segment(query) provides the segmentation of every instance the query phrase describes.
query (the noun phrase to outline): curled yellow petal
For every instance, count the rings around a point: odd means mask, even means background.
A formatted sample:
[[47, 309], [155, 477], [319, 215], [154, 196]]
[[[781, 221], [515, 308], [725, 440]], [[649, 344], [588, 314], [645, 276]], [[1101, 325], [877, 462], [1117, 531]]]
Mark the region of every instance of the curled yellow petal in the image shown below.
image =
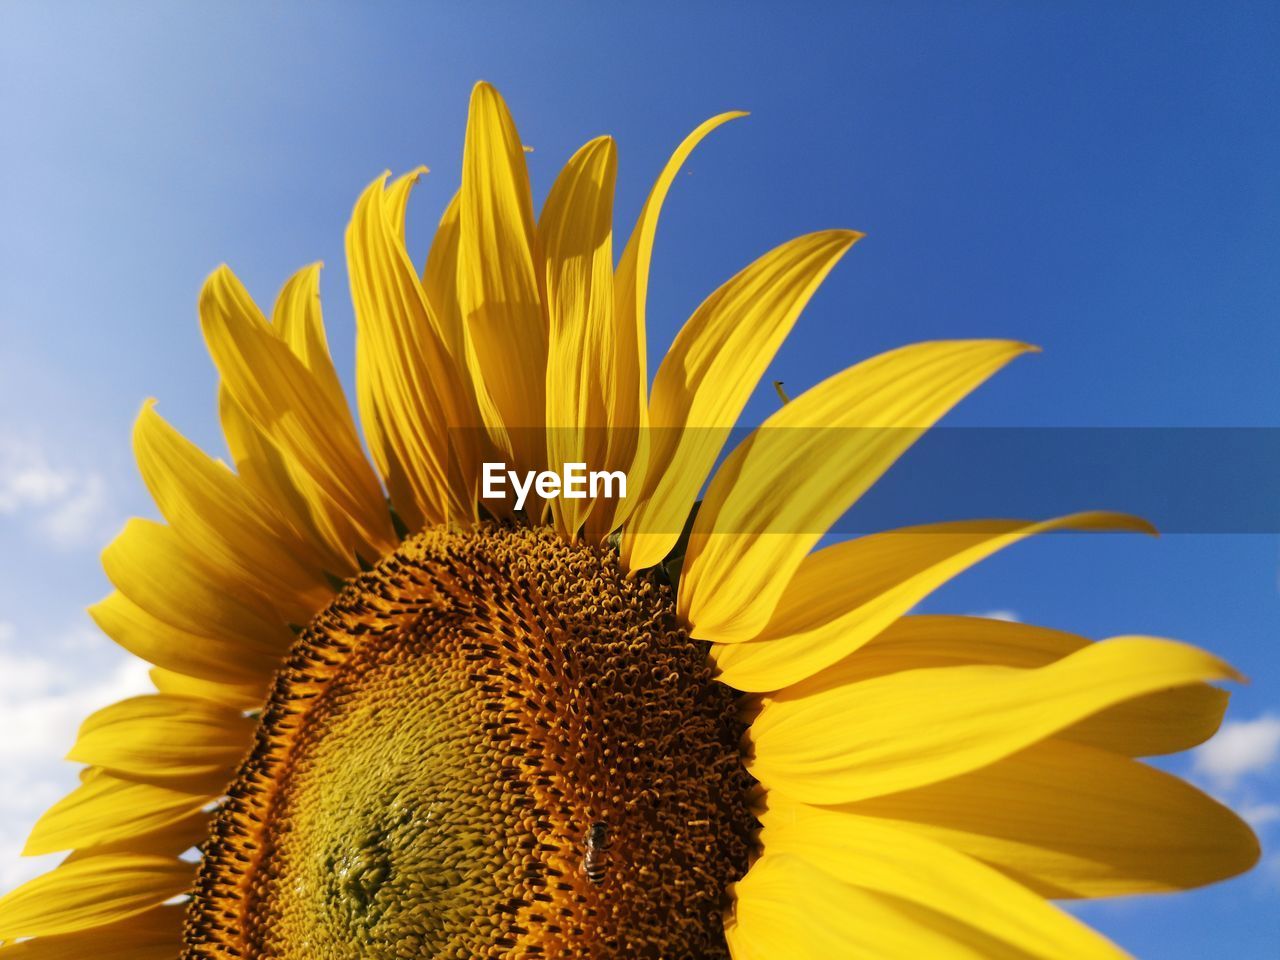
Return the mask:
[[929, 838], [996, 867], [1043, 896], [1055, 898], [1103, 897], [1190, 889], [1240, 874], [1255, 865], [1260, 853], [1257, 837], [1239, 817], [1186, 782], [1142, 763], [1101, 749], [1050, 739], [974, 771], [909, 790], [843, 805], [837, 809], [870, 817]]
[[111, 843], [157, 831], [189, 818], [217, 797], [221, 789], [211, 785], [202, 793], [121, 779], [105, 773], [97, 773], [51, 807], [36, 823], [24, 849], [24, 855], [32, 856]]
[[285, 619], [273, 617], [255, 597], [236, 590], [235, 581], [219, 580], [216, 571], [202, 565], [197, 554], [171, 527], [134, 517], [104, 551], [101, 559], [107, 576], [122, 594], [158, 619], [185, 633], [220, 638], [247, 649], [285, 650], [293, 640]]
[[[635, 435], [630, 439], [620, 430], [619, 451], [633, 446], [633, 463], [629, 472], [629, 480], [636, 491], [641, 490], [648, 467], [649, 433], [646, 308], [650, 267], [660, 214], [666, 198], [681, 168], [700, 142], [715, 129], [731, 120], [747, 116], [746, 112], [732, 111], [711, 118], [701, 124], [682, 141], [665, 165], [651, 189], [618, 263], [614, 284], [618, 363], [614, 372], [617, 382], [618, 424], [635, 425]], [[617, 526], [627, 519], [637, 499], [632, 497], [616, 505], [612, 526]]]
[[223, 770], [230, 774], [249, 746], [255, 723], [238, 710], [201, 699], [160, 694], [130, 698], [97, 711], [84, 721], [67, 760], [98, 766], [123, 775], [163, 780], [206, 776]]
[[804, 557], [767, 624], [754, 639], [736, 644], [717, 644], [712, 648], [723, 682], [746, 691], [775, 690], [813, 675], [862, 646], [948, 580], [995, 553], [1030, 536], [1056, 530], [1151, 530], [1144, 522], [1122, 514], [1082, 513], [1040, 522], [1009, 520], [977, 520], [909, 527], [842, 542]]
[[966, 666], [916, 670], [826, 689], [809, 689], [810, 680], [792, 687], [765, 702], [749, 733], [755, 754], [747, 766], [760, 781], [808, 803], [840, 803], [908, 789], [973, 770], [1039, 742], [1111, 706], [1164, 689], [1237, 677], [1229, 665], [1185, 643], [1129, 636], [1095, 644], [1047, 666], [1031, 670], [992, 666]]
[[222, 464], [208, 457], [169, 425], [148, 402], [139, 415], [134, 428], [134, 448], [142, 476], [165, 519], [184, 541], [194, 546], [204, 564], [214, 566], [239, 583], [239, 592], [258, 593], [287, 620], [304, 623], [333, 596], [320, 568], [310, 567], [299, 559], [305, 553], [299, 537], [271, 507]]
[[286, 640], [281, 636], [280, 643], [249, 641], [233, 634], [192, 633], [168, 623], [144, 609], [118, 590], [87, 610], [102, 631], [123, 648], [141, 659], [171, 671], [212, 682], [259, 689], [265, 693], [266, 683], [278, 666]]
[[727, 643], [753, 638], [765, 627], [787, 584], [807, 553], [827, 530], [893, 463], [927, 429], [969, 393], [1015, 357], [1033, 349], [1019, 342], [978, 340], [927, 342], [891, 351], [857, 365], [820, 383], [780, 409], [731, 453], [714, 476], [694, 523], [681, 576], [678, 610], [698, 637]]
[[441, 217], [429, 251], [422, 278], [423, 288], [431, 307], [431, 315], [437, 325], [439, 335], [449, 353], [461, 367], [465, 361], [466, 347], [457, 289], [460, 221], [460, 197], [456, 192]]
[[1060, 736], [1082, 743], [1090, 744], [1131, 756], [1139, 757], [1172, 754], [1197, 746], [1212, 737], [1221, 726], [1230, 696], [1228, 691], [1203, 683], [1152, 693], [1117, 705], [1085, 719], [1062, 732]]
[[314, 376], [319, 388], [330, 396], [335, 404], [345, 405], [345, 394], [330, 354], [323, 319], [319, 285], [322, 263], [313, 263], [293, 274], [280, 290], [272, 311], [271, 322], [281, 338]]
[[[825, 690], [889, 674], [934, 667], [985, 664], [1024, 668], [1042, 667], [1090, 645], [1091, 641], [1077, 635], [1029, 624], [978, 617], [935, 615], [904, 616], [850, 655], [803, 682], [807, 691]], [[1229, 692], [1204, 682], [1155, 692], [1117, 703], [1060, 731], [1056, 736], [1134, 756], [1166, 754], [1192, 748], [1210, 738], [1221, 724], [1229, 698]], [[717, 654], [731, 654], [755, 644], [750, 642], [713, 648]]]
[[200, 299], [200, 314], [205, 340], [226, 386], [252, 422], [270, 439], [280, 452], [292, 480], [308, 504], [313, 521], [332, 548], [342, 556], [372, 559], [380, 556], [396, 543], [384, 495], [372, 469], [366, 460], [350, 412], [262, 317], [230, 270], [222, 266], [207, 280]]
[[194, 875], [194, 865], [173, 858], [117, 855], [91, 858], [63, 865], [22, 885], [0, 900], [0, 940], [57, 935], [98, 927], [142, 914], [187, 889]]
[[345, 237], [357, 323], [357, 375], [362, 415], [375, 459], [391, 491], [394, 503], [412, 530], [427, 524], [474, 521], [474, 492], [478, 471], [473, 433], [480, 424], [473, 392], [440, 335], [440, 326], [404, 245], [402, 233], [403, 207], [416, 174], [410, 174], [388, 188], [385, 175], [374, 181], [359, 198]]

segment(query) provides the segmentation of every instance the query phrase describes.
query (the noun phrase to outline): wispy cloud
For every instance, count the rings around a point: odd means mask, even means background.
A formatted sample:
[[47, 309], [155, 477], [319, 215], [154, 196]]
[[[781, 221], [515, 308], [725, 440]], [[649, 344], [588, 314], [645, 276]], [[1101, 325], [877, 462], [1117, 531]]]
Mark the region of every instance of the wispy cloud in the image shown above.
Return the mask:
[[1193, 772], [1206, 779], [1219, 790], [1229, 790], [1237, 786], [1244, 777], [1260, 773], [1268, 769], [1280, 759], [1280, 716], [1265, 714], [1253, 720], [1227, 722], [1213, 738], [1195, 751]]
[[28, 526], [48, 541], [59, 547], [77, 546], [93, 540], [102, 540], [109, 529], [109, 503], [106, 484], [102, 476], [95, 471], [83, 471], [56, 464], [40, 444], [0, 435], [0, 519]]
[[11, 623], [0, 622], [0, 697], [0, 728], [7, 732], [0, 739], [0, 761], [6, 772], [0, 787], [0, 890], [7, 889], [47, 868], [59, 858], [22, 859], [19, 855], [32, 824], [48, 806], [75, 787], [78, 768], [61, 760], [71, 746], [80, 723], [91, 712], [117, 700], [151, 690], [146, 664], [115, 650], [86, 625], [45, 637], [26, 636]]
[[67, 496], [73, 488], [75, 477], [69, 471], [56, 469], [50, 465], [43, 452], [34, 446], [9, 439], [0, 439], [0, 514], [14, 514], [24, 509], [45, 507]]

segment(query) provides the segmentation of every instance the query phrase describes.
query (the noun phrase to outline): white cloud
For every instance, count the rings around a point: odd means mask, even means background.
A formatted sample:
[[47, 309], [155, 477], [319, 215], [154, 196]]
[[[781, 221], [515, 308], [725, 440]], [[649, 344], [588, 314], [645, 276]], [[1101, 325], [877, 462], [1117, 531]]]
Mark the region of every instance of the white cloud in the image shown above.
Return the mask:
[[0, 726], [0, 761], [6, 774], [0, 782], [0, 893], [48, 868], [59, 857], [26, 859], [18, 856], [32, 825], [45, 809], [76, 786], [79, 767], [61, 760], [74, 741], [80, 723], [91, 712], [120, 699], [153, 690], [147, 676], [148, 665], [117, 650], [104, 638], [92, 645], [86, 643], [87, 626], [35, 640], [5, 621], [0, 623]]
[[1021, 617], [1015, 611], [1008, 609], [992, 609], [994, 610], [981, 611], [970, 614], [972, 616], [1011, 622], [1021, 622]]
[[101, 476], [90, 473], [81, 479], [71, 495], [64, 499], [42, 519], [41, 526], [57, 544], [67, 546], [87, 541], [102, 530], [107, 506], [106, 488]]
[[53, 469], [41, 450], [31, 445], [11, 440], [0, 441], [0, 514], [13, 514], [25, 508], [44, 506], [65, 497], [74, 485], [74, 477], [69, 471]]
[[57, 546], [67, 547], [102, 538], [109, 532], [107, 488], [103, 477], [99, 473], [55, 466], [40, 445], [0, 435], [0, 517], [31, 524], [42, 535]]
[[1261, 772], [1271, 766], [1280, 756], [1280, 717], [1266, 714], [1254, 720], [1227, 722], [1212, 739], [1195, 751], [1193, 771], [1206, 778], [1220, 790], [1232, 789], [1243, 777]]
[[1270, 803], [1245, 803], [1236, 807], [1239, 815], [1256, 829], [1280, 820], [1280, 804]]
[[0, 650], [0, 677], [5, 678], [0, 693], [0, 728], [10, 734], [0, 739], [0, 764], [11, 770], [9, 764], [62, 756], [70, 747], [80, 723], [88, 713], [122, 698], [149, 690], [148, 665], [134, 658], [120, 660], [105, 674], [94, 679], [84, 675], [83, 668], [73, 667], [66, 658], [16, 654]]

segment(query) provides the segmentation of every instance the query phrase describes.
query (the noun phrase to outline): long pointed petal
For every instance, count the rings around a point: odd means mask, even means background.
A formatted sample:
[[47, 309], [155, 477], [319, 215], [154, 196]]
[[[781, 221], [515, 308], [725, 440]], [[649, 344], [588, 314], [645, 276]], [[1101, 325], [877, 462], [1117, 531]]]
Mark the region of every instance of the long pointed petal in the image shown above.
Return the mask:
[[481, 411], [488, 419], [497, 418], [493, 433], [510, 441], [509, 467], [521, 470], [540, 469], [545, 462], [545, 441], [541, 434], [545, 416], [545, 379], [548, 331], [542, 301], [540, 266], [531, 197], [522, 144], [504, 101], [492, 86], [480, 82], [472, 93], [463, 163], [458, 260], [458, 295], [477, 382], [484, 386]]
[[1239, 817], [1189, 784], [1137, 761], [1102, 750], [1058, 740], [1049, 740], [966, 774], [906, 791], [844, 805], [839, 809], [874, 818], [937, 841], [994, 866], [1046, 897], [1066, 898], [1115, 896], [1191, 889], [1244, 872], [1259, 859], [1258, 839]]
[[[205, 625], [203, 633], [193, 633], [168, 623], [142, 607], [119, 590], [89, 608], [90, 615], [106, 635], [128, 652], [159, 667], [204, 680], [259, 690], [264, 697], [267, 683], [279, 664], [290, 635], [285, 629], [276, 641], [258, 642], [233, 633], [222, 633]], [[166, 596], [162, 602], [166, 606], [170, 601]]]
[[1152, 530], [1146, 523], [1122, 514], [1082, 513], [1043, 521], [991, 520], [965, 521], [903, 528], [843, 542], [805, 556], [792, 580], [787, 584], [768, 623], [756, 638], [741, 643], [717, 644], [711, 652], [721, 670], [721, 681], [744, 691], [776, 690], [813, 675], [862, 646], [944, 583], [993, 554], [1031, 536], [1056, 530]]
[[921, 343], [880, 355], [832, 377], [786, 404], [732, 452], [713, 478], [693, 527], [680, 582], [679, 613], [700, 638], [724, 642], [751, 639], [765, 627], [790, 579], [810, 549], [845, 510], [865, 492], [920, 435], [977, 386], [1030, 347], [1016, 342], [977, 340]]
[[0, 900], [0, 940], [69, 933], [135, 917], [157, 906], [165, 900], [186, 890], [193, 878], [194, 865], [176, 859], [146, 856], [103, 856], [67, 864], [22, 885]]
[[[1033, 625], [979, 617], [920, 615], [903, 617], [846, 658], [803, 681], [805, 690], [810, 692], [855, 683], [875, 677], [928, 668], [983, 664], [1029, 669], [1043, 667], [1091, 645], [1091, 641], [1072, 634]], [[1160, 691], [1120, 702], [1060, 731], [1056, 736], [1134, 756], [1147, 756], [1179, 752], [1204, 742], [1220, 727], [1229, 698], [1229, 692], [1204, 682]], [[754, 642], [720, 647], [733, 652]]]
[[[629, 480], [636, 491], [641, 490], [648, 462], [649, 434], [646, 306], [650, 267], [661, 210], [680, 169], [701, 141], [714, 130], [729, 121], [746, 116], [746, 112], [732, 111], [713, 117], [701, 124], [682, 141], [666, 164], [652, 187], [622, 254], [615, 275], [614, 290], [619, 362], [616, 368], [619, 424], [635, 424], [637, 431]], [[614, 526], [626, 521], [636, 500], [631, 497], [616, 506]]]
[[[550, 328], [546, 383], [547, 409], [547, 462], [557, 469], [568, 463], [584, 463], [592, 470], [627, 470], [633, 457], [637, 425], [633, 385], [619, 380], [618, 367], [634, 363], [634, 357], [622, 357], [614, 320], [612, 238], [612, 207], [617, 155], [612, 140], [604, 137], [589, 142], [570, 159], [550, 190], [538, 227], [546, 265], [546, 299]], [[552, 510], [564, 535], [575, 538], [590, 512], [612, 513], [611, 505], [587, 498], [552, 500]]]
[[1231, 667], [1201, 650], [1176, 642], [1127, 636], [1095, 644], [1041, 669], [1027, 670], [990, 666], [954, 667], [918, 670], [810, 692], [803, 682], [766, 701], [749, 732], [755, 755], [747, 766], [760, 781], [810, 803], [839, 803], [907, 789], [971, 771], [1028, 747], [1118, 703], [1170, 688], [1237, 677]]
[[51, 936], [45, 936], [5, 946], [5, 960], [81, 960], [90, 956], [97, 960], [171, 960], [182, 950], [182, 934], [186, 911], [181, 904], [158, 907], [111, 922]]
[[299, 543], [299, 559], [337, 575], [349, 575], [357, 569], [354, 559], [327, 542], [314, 518], [312, 509], [294, 479], [280, 450], [252, 420], [224, 384], [219, 387], [218, 399], [220, 424], [238, 476], [256, 494], [271, 505], [296, 533]]
[[675, 544], [687, 516], [726, 439], [767, 366], [822, 280], [861, 234], [834, 229], [799, 237], [765, 254], [715, 291], [688, 320], [660, 365], [651, 394], [648, 460], [621, 542], [622, 562], [633, 571], [659, 563]]
[[259, 593], [287, 620], [304, 623], [333, 596], [321, 570], [307, 565], [299, 559], [305, 553], [300, 539], [269, 505], [221, 464], [208, 457], [159, 416], [149, 401], [139, 415], [134, 428], [134, 448], [142, 476], [163, 516], [182, 539], [193, 546], [206, 564], [214, 565], [249, 591]]
[[374, 560], [393, 547], [395, 536], [380, 484], [365, 458], [349, 409], [333, 397], [283, 339], [246, 303], [248, 294], [225, 266], [210, 276], [201, 295], [200, 311], [206, 342], [228, 389], [251, 419], [280, 450], [294, 482], [309, 504], [313, 518], [332, 547], [342, 555]]
[[795, 854], [846, 884], [909, 902], [979, 932], [1007, 949], [1038, 960], [1081, 960], [1127, 956], [1105, 939], [1025, 887], [988, 866], [938, 842], [867, 817], [809, 806], [797, 813], [792, 809], [766, 813], [760, 841], [768, 854]]
[[440, 336], [439, 326], [402, 240], [402, 213], [415, 173], [387, 188], [385, 175], [372, 183], [358, 200], [345, 238], [358, 326], [358, 377], [363, 415], [374, 456], [392, 492], [392, 500], [413, 531], [425, 523], [468, 522], [474, 519], [473, 493], [478, 471], [470, 439], [479, 419], [472, 393]]
[[158, 694], [130, 698], [97, 711], [84, 721], [67, 760], [101, 767], [105, 770], [152, 780], [199, 777], [234, 769], [251, 743], [255, 722], [238, 710], [195, 698]]
[[98, 773], [55, 804], [37, 821], [23, 851], [24, 855], [31, 856], [110, 843], [159, 830], [187, 819], [215, 799], [220, 791], [215, 788], [202, 793], [195, 793], [153, 784], [124, 780], [105, 773]]

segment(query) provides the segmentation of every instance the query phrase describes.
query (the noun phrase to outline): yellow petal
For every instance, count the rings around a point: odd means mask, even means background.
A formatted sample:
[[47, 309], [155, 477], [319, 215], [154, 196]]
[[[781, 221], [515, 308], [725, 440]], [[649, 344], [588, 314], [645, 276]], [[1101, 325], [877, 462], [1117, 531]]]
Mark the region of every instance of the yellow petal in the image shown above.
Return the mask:
[[657, 370], [651, 397], [648, 461], [620, 544], [622, 561], [629, 569], [642, 569], [660, 562], [675, 544], [689, 512], [728, 435], [767, 366], [822, 280], [861, 234], [845, 230], [832, 230], [801, 236], [765, 254], [714, 292], [695, 312], [682, 329]]
[[994, 520], [965, 521], [904, 528], [843, 542], [806, 556], [783, 593], [767, 625], [755, 639], [737, 644], [714, 645], [712, 654], [721, 671], [720, 680], [743, 691], [775, 690], [813, 675], [858, 649], [947, 581], [987, 557], [1030, 536], [1059, 529], [1110, 529], [1151, 530], [1144, 522], [1121, 514], [1083, 513], [1041, 522]]
[[1026, 670], [988, 665], [923, 669], [810, 692], [807, 680], [766, 701], [749, 733], [755, 752], [749, 768], [760, 781], [806, 803], [838, 803], [904, 790], [971, 771], [1025, 748], [1115, 704], [1164, 689], [1237, 676], [1225, 663], [1191, 646], [1152, 638], [1124, 637], [1095, 644], [1043, 668]]
[[[458, 288], [458, 265], [461, 222], [460, 192], [455, 194], [441, 218], [424, 268], [423, 285], [439, 335], [460, 373], [460, 378], [474, 405], [478, 420], [467, 428], [467, 438], [474, 450], [476, 463], [502, 460], [498, 451], [510, 449], [510, 442], [492, 399], [477, 374], [478, 368], [474, 347], [464, 331]], [[485, 504], [494, 516], [504, 517], [510, 514], [509, 504], [502, 502]], [[478, 490], [473, 492], [473, 500], [478, 499]]]
[[117, 921], [9, 945], [4, 948], [4, 960], [83, 960], [86, 956], [97, 960], [171, 960], [182, 951], [182, 933], [186, 912], [182, 904], [152, 908]]
[[165, 668], [155, 667], [149, 673], [152, 683], [160, 693], [208, 700], [243, 711], [251, 711], [262, 708], [266, 695], [266, 682], [248, 684], [228, 684], [202, 679]]
[[354, 559], [336, 549], [326, 541], [313, 517], [311, 508], [295, 482], [279, 449], [253, 421], [223, 383], [219, 389], [219, 419], [237, 474], [246, 485], [271, 505], [298, 536], [300, 559], [342, 577], [352, 575], [358, 569]]
[[973, 928], [1011, 952], [1045, 960], [1080, 960], [1126, 956], [1105, 939], [999, 872], [936, 841], [857, 814], [813, 807], [789, 808], [766, 814], [760, 839], [766, 855], [794, 854], [846, 884], [909, 902]]
[[198, 777], [234, 769], [250, 745], [255, 723], [234, 708], [222, 707], [207, 700], [159, 694], [129, 698], [95, 712], [82, 725], [76, 742], [66, 759], [102, 767], [107, 771], [152, 780]]
[[314, 376], [319, 388], [328, 395], [333, 405], [345, 405], [345, 394], [330, 354], [323, 319], [319, 285], [322, 264], [314, 263], [296, 272], [283, 286], [273, 308], [271, 321], [281, 338]]
[[215, 567], [249, 591], [258, 593], [286, 620], [304, 624], [333, 597], [321, 569], [307, 566], [298, 559], [303, 549], [298, 537], [271, 507], [220, 463], [209, 458], [162, 419], [149, 401], [140, 414], [134, 428], [134, 448], [142, 476], [162, 514], [181, 538], [194, 547], [204, 565]]
[[735, 902], [724, 926], [732, 960], [830, 960], [849, 957], [902, 960], [1027, 960], [1027, 954], [1013, 951], [967, 924], [903, 899], [846, 884], [794, 854], [764, 854], [735, 886]]
[[200, 809], [186, 817], [142, 834], [133, 834], [104, 842], [78, 847], [66, 856], [64, 863], [100, 856], [122, 854], [176, 856], [186, 853], [207, 840], [213, 812], [207, 809]]
[[193, 877], [194, 865], [170, 858], [143, 856], [104, 856], [67, 864], [24, 884], [0, 900], [0, 940], [6, 941], [22, 937], [63, 934], [98, 926], [141, 914], [187, 889]]
[[505, 103], [493, 87], [481, 82], [473, 89], [464, 152], [459, 216], [458, 297], [470, 346], [469, 357], [475, 364], [474, 376], [492, 405], [482, 404], [482, 414], [496, 421], [511, 445], [508, 461], [511, 470], [541, 469], [545, 461], [545, 384], [548, 330], [542, 302], [532, 203], [522, 144]]
[[388, 190], [385, 175], [372, 183], [358, 200], [345, 238], [357, 319], [358, 382], [363, 420], [376, 428], [368, 433], [375, 460], [387, 481], [397, 508], [413, 530], [425, 523], [474, 521], [474, 489], [479, 470], [471, 437], [480, 424], [471, 389], [440, 336], [439, 327], [402, 239], [403, 207], [415, 175], [400, 179]]
[[128, 652], [159, 667], [206, 680], [238, 686], [255, 686], [265, 691], [267, 682], [278, 666], [284, 649], [255, 642], [247, 643], [235, 634], [214, 636], [190, 633], [163, 621], [117, 591], [89, 608], [88, 612], [103, 632]]
[[781, 408], [731, 453], [711, 482], [692, 530], [680, 583], [678, 611], [699, 638], [724, 642], [751, 639], [765, 627], [786, 585], [812, 546], [924, 431], [997, 370], [1031, 347], [1008, 341], [940, 341], [913, 345], [875, 357], [824, 381]]
[[214, 799], [220, 791], [213, 790], [199, 794], [146, 783], [125, 780], [99, 772], [50, 808], [36, 823], [24, 849], [24, 855], [32, 856], [111, 843], [154, 832], [188, 819]]
[[[735, 111], [718, 115], [704, 122], [685, 138], [670, 158], [652, 187], [618, 263], [614, 286], [618, 355], [616, 396], [619, 404], [619, 422], [637, 426], [633, 464], [628, 473], [629, 481], [637, 492], [641, 489], [647, 469], [649, 443], [648, 382], [646, 340], [646, 306], [650, 265], [660, 213], [668, 193], [684, 163], [702, 140], [712, 131], [730, 120], [747, 116], [745, 112]], [[614, 527], [627, 519], [636, 501], [634, 496], [616, 505]], [[635, 399], [628, 402], [628, 393]]]
[[[330, 357], [322, 319], [319, 291], [319, 264], [313, 264], [294, 275], [281, 291], [273, 311], [272, 322], [280, 335], [313, 375], [318, 387], [331, 397], [333, 405], [346, 408], [345, 392]], [[408, 475], [397, 462], [390, 468], [383, 462], [387, 452], [382, 441], [384, 434], [378, 431], [378, 414], [367, 409], [365, 396], [361, 395], [359, 404], [373, 458], [382, 473], [392, 499], [401, 515], [414, 531], [424, 524], [407, 481]], [[368, 351], [362, 351], [357, 345], [357, 390], [362, 386], [362, 362]]]
[[[592, 470], [627, 470], [634, 456], [637, 421], [634, 384], [618, 376], [619, 367], [635, 360], [621, 355], [613, 301], [612, 211], [617, 155], [611, 139], [603, 136], [585, 145], [571, 158], [551, 188], [537, 228], [545, 256], [546, 302], [550, 325], [546, 380], [547, 426], [547, 461], [555, 470], [568, 463], [584, 463]], [[605, 501], [558, 499], [552, 502], [553, 513], [563, 535], [574, 538], [593, 509], [612, 519], [612, 504]], [[595, 530], [596, 540], [610, 532], [607, 528]]]
[[307, 501], [313, 519], [333, 550], [347, 557], [361, 556], [370, 562], [391, 549], [396, 541], [384, 496], [373, 471], [366, 460], [349, 410], [326, 390], [324, 385], [252, 306], [243, 288], [227, 268], [221, 267], [209, 278], [200, 296], [200, 314], [206, 342], [227, 388], [249, 417], [280, 451], [293, 482]]
[[823, 674], [824, 679], [840, 675], [847, 682], [911, 669], [978, 664], [989, 664], [1025, 668], [1044, 666], [1087, 647], [1091, 641], [1076, 634], [1026, 623], [983, 617], [933, 614], [904, 616], [896, 621], [857, 652]]
[[431, 315], [438, 325], [437, 332], [449, 353], [460, 366], [465, 362], [466, 348], [457, 289], [458, 253], [460, 226], [460, 194], [455, 194], [442, 216], [430, 248], [422, 279], [424, 290], [431, 307]]
[[134, 517], [104, 551], [101, 559], [107, 576], [122, 594], [158, 619], [183, 632], [235, 641], [246, 650], [285, 652], [294, 637], [283, 619], [272, 619], [251, 596], [244, 596], [233, 581], [219, 580], [214, 572], [201, 565], [194, 550], [168, 526]]
[[1230, 696], [1227, 691], [1205, 684], [1197, 684], [1150, 694], [1112, 707], [1064, 730], [1059, 736], [1136, 757], [1172, 754], [1195, 747], [1212, 737], [1221, 725]]
[[1113, 896], [1190, 889], [1245, 872], [1259, 859], [1259, 843], [1247, 825], [1228, 809], [1177, 778], [1111, 752], [1052, 739], [971, 772], [914, 789], [844, 805], [837, 809], [875, 818], [932, 839], [995, 866], [1045, 896], [1057, 898]]
[[[806, 681], [806, 690], [813, 692], [903, 671], [969, 664], [989, 664], [1023, 668], [1041, 667], [1090, 645], [1090, 641], [1076, 635], [1028, 624], [976, 617], [928, 615], [903, 617], [852, 654]], [[1225, 690], [1202, 683], [1160, 691], [1119, 703], [1058, 732], [1057, 736], [1135, 756], [1166, 754], [1188, 749], [1208, 739], [1220, 726], [1230, 696]], [[730, 654], [756, 644], [752, 641], [742, 644], [717, 646], [716, 651]]]

